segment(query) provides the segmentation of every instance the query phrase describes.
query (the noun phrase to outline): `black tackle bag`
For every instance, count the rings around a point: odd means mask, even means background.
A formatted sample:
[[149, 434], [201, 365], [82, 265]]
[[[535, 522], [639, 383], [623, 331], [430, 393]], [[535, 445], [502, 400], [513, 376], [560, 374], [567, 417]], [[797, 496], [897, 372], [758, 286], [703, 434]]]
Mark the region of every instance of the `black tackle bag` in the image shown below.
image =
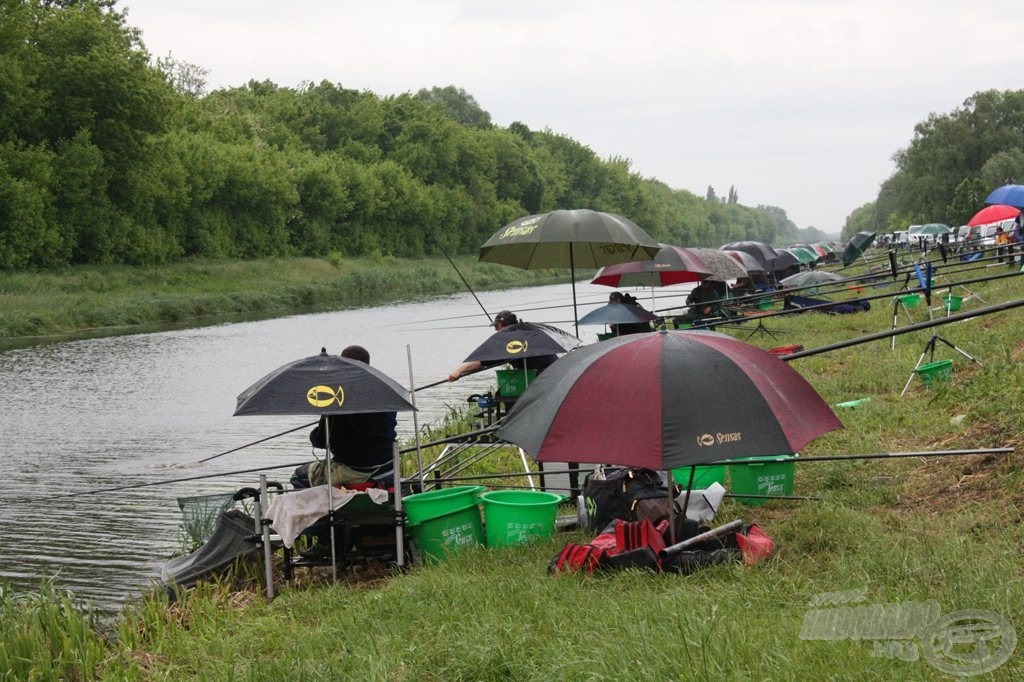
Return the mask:
[[584, 484], [583, 495], [587, 521], [587, 530], [592, 533], [601, 532], [612, 520], [635, 521], [649, 519], [656, 525], [669, 516], [670, 506], [675, 503], [669, 500], [667, 488], [658, 472], [649, 469], [635, 468], [603, 469], [604, 478], [596, 478], [592, 475], [588, 476]]

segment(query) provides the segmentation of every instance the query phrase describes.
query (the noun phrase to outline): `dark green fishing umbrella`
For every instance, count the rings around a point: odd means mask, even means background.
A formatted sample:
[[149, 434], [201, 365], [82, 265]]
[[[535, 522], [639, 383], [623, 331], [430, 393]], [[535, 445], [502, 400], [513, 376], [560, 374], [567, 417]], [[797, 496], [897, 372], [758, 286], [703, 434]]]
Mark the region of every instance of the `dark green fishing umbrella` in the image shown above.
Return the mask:
[[876, 232], [870, 231], [860, 231], [851, 237], [844, 250], [842, 258], [844, 266], [850, 266], [873, 243], [876, 236]]

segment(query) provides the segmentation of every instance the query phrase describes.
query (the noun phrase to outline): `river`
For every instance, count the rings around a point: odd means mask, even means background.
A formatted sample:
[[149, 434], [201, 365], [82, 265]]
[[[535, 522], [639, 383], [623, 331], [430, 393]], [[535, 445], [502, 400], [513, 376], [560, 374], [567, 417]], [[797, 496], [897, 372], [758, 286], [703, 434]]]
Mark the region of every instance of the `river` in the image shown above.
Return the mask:
[[[199, 464], [200, 460], [310, 422], [304, 417], [231, 417], [239, 393], [278, 366], [321, 352], [339, 353], [345, 345], [360, 344], [370, 350], [372, 363], [404, 386], [410, 386], [410, 357], [414, 387], [438, 382], [491, 333], [478, 302], [469, 293], [408, 303], [163, 332], [70, 341], [0, 352], [0, 416], [0, 453], [11, 477], [1, 496], [4, 512], [0, 520], [0, 579], [18, 591], [37, 591], [42, 580], [52, 579], [58, 589], [70, 591], [101, 613], [115, 612], [153, 584], [166, 560], [182, 551], [182, 516], [177, 503], [178, 497], [229, 492], [258, 483], [258, 473], [232, 473], [259, 467], [282, 467], [267, 473], [270, 479], [286, 482], [292, 465], [312, 458], [306, 428]], [[573, 332], [570, 284], [479, 293], [480, 301], [490, 314], [509, 308], [528, 321], [549, 322]], [[494, 372], [485, 372], [416, 392], [419, 427], [443, 418], [450, 406], [464, 406], [467, 396], [492, 388]], [[577, 283], [580, 316], [606, 301], [610, 289]], [[412, 413], [399, 413], [400, 439], [411, 438], [415, 431]], [[580, 338], [590, 344], [602, 327], [580, 327]]]

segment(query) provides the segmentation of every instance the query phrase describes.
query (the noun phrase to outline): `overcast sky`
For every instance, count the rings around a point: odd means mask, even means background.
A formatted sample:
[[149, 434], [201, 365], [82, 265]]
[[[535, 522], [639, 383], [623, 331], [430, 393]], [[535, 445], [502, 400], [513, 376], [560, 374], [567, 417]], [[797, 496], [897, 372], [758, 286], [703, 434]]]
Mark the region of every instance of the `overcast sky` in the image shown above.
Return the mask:
[[1024, 13], [1018, 0], [885, 0], [578, 0], [370, 0], [120, 0], [151, 54], [195, 63], [209, 70], [209, 89], [242, 85], [253, 78], [291, 87], [322, 80], [384, 96], [451, 84], [470, 93], [498, 126], [517, 122], [571, 137], [601, 156], [630, 158], [633, 171], [703, 196], [710, 184], [723, 197], [733, 185], [742, 204], [779, 206], [798, 225], [837, 234], [851, 211], [876, 197], [879, 186], [893, 171], [892, 154], [911, 143], [914, 125], [932, 114], [949, 114], [977, 91], [1024, 89]]

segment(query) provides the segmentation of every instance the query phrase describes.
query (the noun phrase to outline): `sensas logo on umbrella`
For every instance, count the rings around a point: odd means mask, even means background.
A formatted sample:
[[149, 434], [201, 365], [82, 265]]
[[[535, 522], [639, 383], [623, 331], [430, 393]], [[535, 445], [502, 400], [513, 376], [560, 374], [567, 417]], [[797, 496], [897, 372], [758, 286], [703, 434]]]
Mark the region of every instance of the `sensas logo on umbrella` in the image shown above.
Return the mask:
[[336, 402], [338, 407], [342, 406], [345, 398], [344, 390], [340, 385], [336, 390], [324, 385], [317, 385], [308, 390], [306, 397], [310, 405], [319, 408], [325, 408], [329, 407]]
[[513, 340], [508, 343], [505, 348], [506, 352], [511, 355], [519, 354], [525, 352], [528, 347], [528, 342], [524, 340]]
[[719, 444], [734, 442], [738, 442], [742, 440], [742, 432], [734, 432], [732, 433], [718, 433], [715, 435], [708, 433], [700, 435], [697, 439], [699, 447], [710, 447]]

